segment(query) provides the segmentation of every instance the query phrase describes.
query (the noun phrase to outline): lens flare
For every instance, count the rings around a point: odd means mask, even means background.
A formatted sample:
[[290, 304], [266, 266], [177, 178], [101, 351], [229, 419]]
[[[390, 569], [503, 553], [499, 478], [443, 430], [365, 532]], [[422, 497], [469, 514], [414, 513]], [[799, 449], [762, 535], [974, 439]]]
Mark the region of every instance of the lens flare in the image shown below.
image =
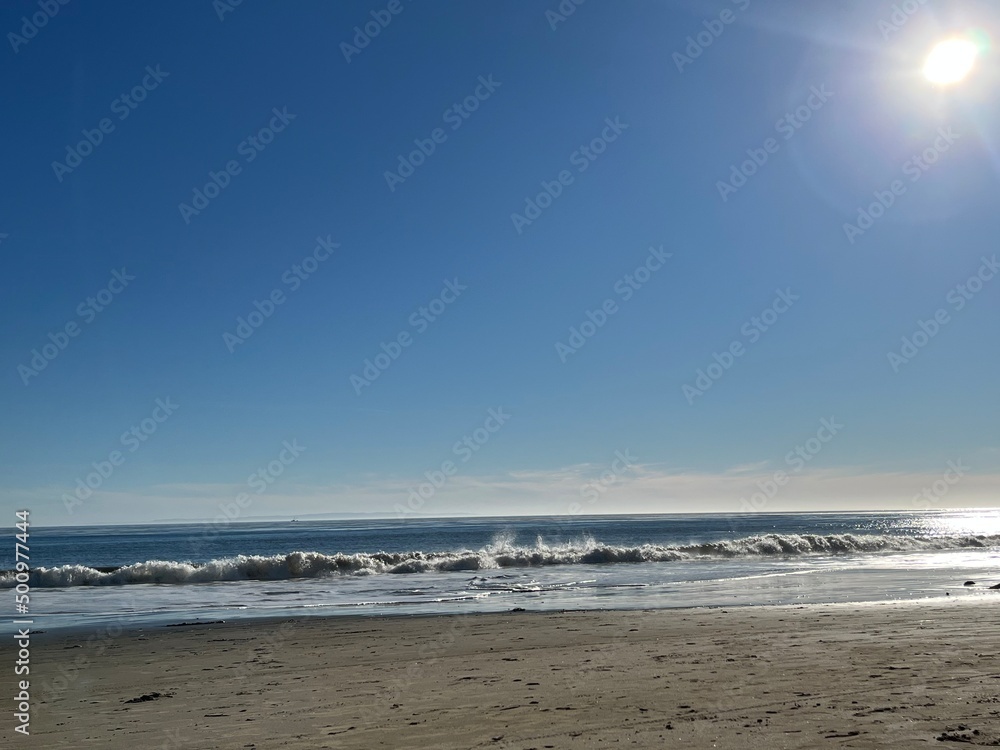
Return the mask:
[[923, 71], [926, 78], [931, 82], [938, 85], [952, 85], [965, 79], [973, 68], [979, 53], [978, 46], [971, 41], [964, 39], [951, 39], [940, 43], [932, 50], [925, 63]]

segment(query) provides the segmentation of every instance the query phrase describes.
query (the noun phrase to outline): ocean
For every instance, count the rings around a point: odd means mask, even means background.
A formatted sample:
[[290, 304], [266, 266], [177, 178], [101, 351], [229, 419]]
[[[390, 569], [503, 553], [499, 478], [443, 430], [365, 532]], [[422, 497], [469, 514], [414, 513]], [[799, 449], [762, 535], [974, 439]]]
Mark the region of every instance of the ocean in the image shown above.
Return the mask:
[[[278, 616], [423, 614], [504, 611], [518, 607], [531, 610], [659, 608], [892, 601], [954, 596], [1000, 596], [987, 587], [1000, 582], [1000, 510], [724, 515], [706, 514], [366, 520], [236, 523], [221, 528], [204, 524], [31, 528], [30, 615], [35, 630], [154, 625]], [[10, 570], [0, 573], [0, 588], [14, 588], [16, 575]]]

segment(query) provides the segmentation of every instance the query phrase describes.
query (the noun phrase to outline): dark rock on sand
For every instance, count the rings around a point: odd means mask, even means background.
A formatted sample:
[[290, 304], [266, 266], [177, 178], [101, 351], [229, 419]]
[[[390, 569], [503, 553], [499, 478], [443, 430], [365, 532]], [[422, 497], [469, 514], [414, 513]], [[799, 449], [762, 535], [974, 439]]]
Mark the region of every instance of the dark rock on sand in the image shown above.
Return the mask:
[[971, 581], [967, 581], [962, 585], [967, 586], [973, 586], [977, 584], [975, 583], [977, 582], [969, 580]]
[[1000, 590], [1000, 584], [997, 584], [995, 585], [988, 587], [992, 590]]
[[935, 739], [940, 742], [956, 742], [974, 744], [982, 744], [976, 741], [980, 734], [980, 730], [973, 730], [968, 726], [963, 724], [959, 724], [955, 727], [950, 727]]
[[153, 692], [148, 694], [144, 694], [136, 698], [125, 700], [124, 703], [128, 704], [139, 703], [156, 700], [162, 697], [171, 697], [171, 694], [162, 694], [158, 692]]

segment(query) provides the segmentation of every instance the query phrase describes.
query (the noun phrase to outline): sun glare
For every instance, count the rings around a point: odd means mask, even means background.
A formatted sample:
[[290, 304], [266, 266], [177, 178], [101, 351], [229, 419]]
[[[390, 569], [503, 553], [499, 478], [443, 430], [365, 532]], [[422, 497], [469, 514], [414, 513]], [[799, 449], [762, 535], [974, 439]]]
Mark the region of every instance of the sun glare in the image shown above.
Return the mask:
[[959, 82], [966, 78], [974, 66], [978, 53], [978, 48], [973, 42], [963, 39], [952, 39], [940, 43], [934, 47], [926, 61], [923, 71], [925, 76], [930, 82], [940, 85], [951, 85]]

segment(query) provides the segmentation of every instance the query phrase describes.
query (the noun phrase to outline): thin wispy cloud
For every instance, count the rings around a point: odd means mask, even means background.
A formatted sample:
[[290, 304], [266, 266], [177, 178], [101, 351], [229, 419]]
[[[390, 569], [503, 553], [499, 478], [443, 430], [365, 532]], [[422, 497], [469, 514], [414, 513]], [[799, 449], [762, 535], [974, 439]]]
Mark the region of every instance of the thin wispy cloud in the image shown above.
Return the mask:
[[[408, 516], [569, 514], [740, 512], [752, 510], [765, 512], [874, 509], [917, 510], [996, 506], [1000, 473], [966, 474], [942, 496], [921, 497], [921, 491], [941, 481], [942, 473], [889, 471], [843, 468], [805, 469], [798, 473], [786, 472], [788, 479], [769, 496], [766, 490], [776, 475], [764, 462], [730, 467], [722, 472], [671, 471], [642, 464], [631, 465], [603, 486], [600, 481], [604, 465], [580, 464], [548, 470], [522, 470], [486, 475], [457, 475], [449, 478], [416, 510], [405, 511]], [[12, 489], [4, 493], [18, 502], [33, 504], [41, 524], [61, 525], [103, 522], [111, 512], [122, 522], [209, 521], [241, 493], [247, 493], [252, 500], [238, 520], [299, 515], [381, 513], [403, 516], [407, 497], [428, 480], [421, 478], [376, 478], [323, 485], [277, 482], [262, 493], [247, 492], [246, 486], [227, 483], [190, 483], [160, 484], [133, 490], [97, 491], [70, 515], [59, 499], [66, 488]], [[601, 487], [597, 500], [586, 502], [586, 488]]]

